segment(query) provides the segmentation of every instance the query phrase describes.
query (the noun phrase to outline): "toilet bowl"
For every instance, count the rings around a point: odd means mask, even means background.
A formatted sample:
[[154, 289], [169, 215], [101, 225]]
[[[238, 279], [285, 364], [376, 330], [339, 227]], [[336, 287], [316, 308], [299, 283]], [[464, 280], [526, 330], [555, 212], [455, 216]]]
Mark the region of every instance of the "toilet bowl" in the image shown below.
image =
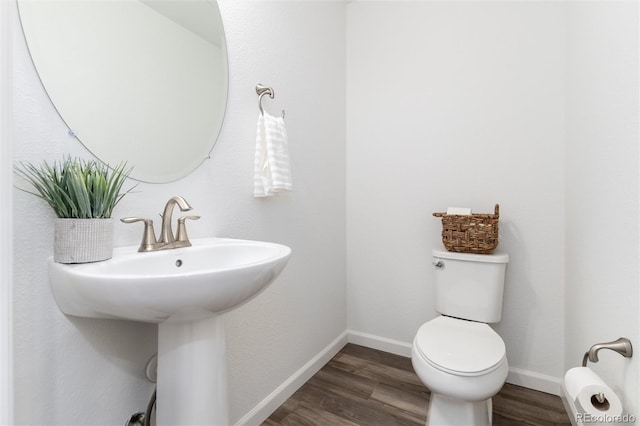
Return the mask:
[[444, 316], [440, 316], [422, 325], [414, 338], [411, 357], [413, 366], [420, 379], [431, 391], [431, 395], [427, 425], [458, 425], [463, 426], [491, 424], [491, 399], [502, 387], [507, 376], [508, 368], [504, 343], [498, 334], [485, 323], [471, 321]]
[[486, 426], [492, 424], [491, 399], [504, 385], [508, 371], [504, 340], [487, 324], [499, 322], [502, 316], [503, 294], [506, 266], [510, 258], [506, 253], [476, 254], [450, 252], [433, 249], [435, 307], [440, 316], [421, 325], [414, 339], [411, 358], [413, 366], [418, 376], [431, 392], [427, 422], [427, 426]]

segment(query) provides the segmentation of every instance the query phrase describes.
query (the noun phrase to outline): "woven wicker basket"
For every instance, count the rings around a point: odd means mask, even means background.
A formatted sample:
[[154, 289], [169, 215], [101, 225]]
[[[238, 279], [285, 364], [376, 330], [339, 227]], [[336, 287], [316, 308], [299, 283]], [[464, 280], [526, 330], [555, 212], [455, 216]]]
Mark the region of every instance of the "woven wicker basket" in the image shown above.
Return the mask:
[[450, 215], [446, 213], [433, 213], [433, 216], [442, 217], [442, 241], [447, 251], [457, 252], [483, 254], [490, 254], [498, 245], [499, 204], [495, 204], [495, 214]]

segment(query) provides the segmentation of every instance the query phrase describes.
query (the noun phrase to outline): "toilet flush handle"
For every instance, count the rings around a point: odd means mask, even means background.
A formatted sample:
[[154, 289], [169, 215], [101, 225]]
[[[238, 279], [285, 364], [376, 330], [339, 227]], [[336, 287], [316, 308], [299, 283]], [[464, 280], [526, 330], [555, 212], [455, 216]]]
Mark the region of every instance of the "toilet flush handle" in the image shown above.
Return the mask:
[[442, 260], [438, 260], [436, 263], [434, 260], [433, 265], [437, 268], [443, 268], [444, 266], [444, 262]]

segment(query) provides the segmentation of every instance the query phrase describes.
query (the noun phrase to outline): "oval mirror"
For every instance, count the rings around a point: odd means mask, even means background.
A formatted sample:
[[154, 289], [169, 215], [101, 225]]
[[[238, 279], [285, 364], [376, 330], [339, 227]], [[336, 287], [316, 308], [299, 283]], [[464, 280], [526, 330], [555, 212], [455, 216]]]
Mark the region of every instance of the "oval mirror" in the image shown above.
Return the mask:
[[48, 96], [73, 135], [103, 162], [115, 165], [125, 161], [133, 170], [131, 176], [140, 181], [160, 183], [174, 181], [189, 174], [207, 158], [216, 140], [222, 124], [226, 105], [228, 78], [226, 47], [221, 17], [216, 0], [18, 0], [19, 15], [31, 57]]

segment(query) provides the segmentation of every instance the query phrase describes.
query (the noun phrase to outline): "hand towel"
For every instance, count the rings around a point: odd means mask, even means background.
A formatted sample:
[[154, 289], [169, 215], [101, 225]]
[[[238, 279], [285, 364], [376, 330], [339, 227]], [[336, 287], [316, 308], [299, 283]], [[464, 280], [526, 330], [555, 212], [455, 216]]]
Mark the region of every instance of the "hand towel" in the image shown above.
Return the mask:
[[289, 191], [293, 189], [286, 128], [282, 117], [275, 117], [265, 112], [258, 115], [254, 177], [254, 197], [265, 197], [272, 196], [284, 191]]

